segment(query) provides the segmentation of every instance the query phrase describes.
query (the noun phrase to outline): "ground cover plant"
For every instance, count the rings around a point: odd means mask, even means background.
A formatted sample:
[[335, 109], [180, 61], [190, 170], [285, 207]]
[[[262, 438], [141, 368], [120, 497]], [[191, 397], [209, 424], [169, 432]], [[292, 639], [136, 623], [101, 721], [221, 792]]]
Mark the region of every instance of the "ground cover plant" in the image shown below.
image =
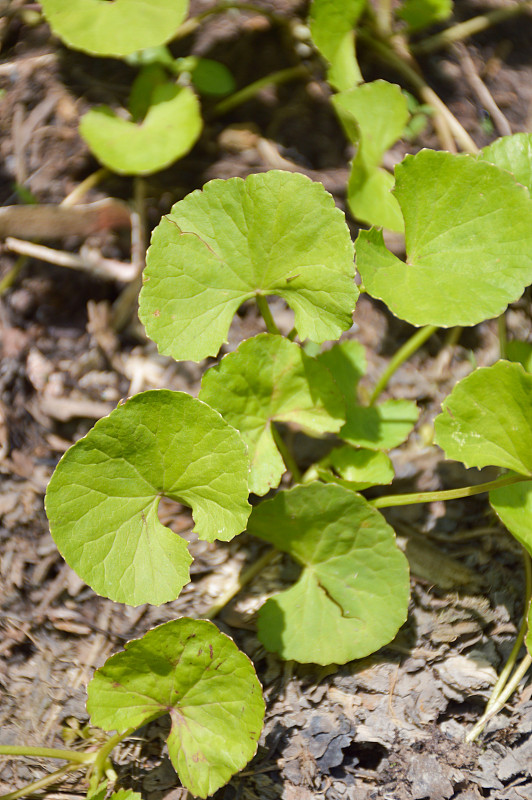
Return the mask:
[[[480, 151], [463, 154], [425, 149], [404, 158], [391, 175], [380, 167], [384, 153], [401, 135], [409, 119], [408, 101], [397, 85], [381, 80], [363, 83], [353, 47], [355, 24], [365, 22], [356, 35], [382, 44], [394, 34], [388, 4], [340, 3], [315, 1], [310, 12], [311, 38], [329, 63], [334, 108], [349, 138], [358, 144], [347, 189], [350, 212], [361, 222], [375, 225], [353, 239], [344, 215], [322, 184], [295, 172], [276, 170], [210, 182], [178, 201], [153, 230], [139, 301], [139, 318], [160, 352], [179, 362], [218, 358], [233, 319], [243, 304], [255, 304], [267, 331], [246, 339], [203, 372], [199, 396], [163, 389], [135, 393], [102, 419], [61, 458], [46, 492], [46, 509], [53, 538], [66, 563], [99, 595], [132, 606], [173, 602], [189, 582], [192, 559], [185, 542], [158, 519], [161, 497], [190, 507], [199, 540], [227, 542], [245, 531], [271, 546], [260, 565], [282, 550], [301, 568], [294, 584], [271, 596], [258, 612], [257, 635], [264, 648], [285, 660], [328, 667], [367, 657], [392, 641], [408, 616], [410, 568], [381, 509], [488, 494], [493, 510], [524, 549], [526, 569], [531, 574], [532, 382], [527, 343], [505, 344], [501, 323], [501, 358], [492, 365], [475, 369], [452, 389], [434, 422], [434, 438], [448, 460], [500, 470], [497, 479], [456, 489], [409, 494], [384, 489], [395, 477], [388, 451], [402, 446], [418, 420], [419, 408], [413, 400], [379, 400], [392, 375], [438, 328], [469, 327], [502, 314], [532, 284], [532, 135], [523, 133], [502, 137]], [[5, 797], [14, 798], [44, 788], [73, 769], [87, 769], [88, 798], [138, 798], [137, 793], [115, 788], [116, 774], [109, 758], [114, 748], [145, 724], [169, 713], [168, 753], [181, 783], [194, 796], [207, 797], [229, 781], [255, 754], [265, 712], [261, 687], [249, 658], [210, 621], [180, 618], [155, 628], [108, 659], [89, 684], [87, 710], [94, 726], [106, 732], [98, 747], [83, 752], [0, 745], [0, 755], [39, 755], [67, 760], [67, 767]], [[364, 348], [347, 334], [361, 294], [383, 302], [396, 317], [420, 328], [395, 355], [370, 394], [358, 389], [367, 369]], [[468, 736], [472, 741], [510, 696], [531, 663], [530, 586], [527, 581], [523, 625], [483, 716]], [[156, 51], [131, 92], [145, 112], [145, 85], [157, 110], [167, 100], [156, 91], [169, 85], [162, 65], [166, 51]], [[412, 2], [403, 3], [398, 17], [412, 34], [451, 14], [451, 4]], [[324, 449], [304, 471], [287, 434], [291, 427]], [[75, 43], [51, 2], [42, 5], [52, 27], [71, 45], [99, 53], [92, 42]], [[156, 48], [168, 41], [185, 18], [179, 16], [145, 45]], [[382, 228], [405, 234], [404, 258], [388, 247]], [[294, 317], [291, 330], [282, 325], [269, 298], [281, 298]], [[168, 161], [145, 168], [109, 166], [119, 173], [152, 172]], [[114, 54], [128, 55], [140, 48], [135, 39]], [[460, 140], [459, 128], [444, 114], [453, 136]], [[523, 641], [528, 653], [514, 670]], [[442, 110], [430, 93], [432, 116]], [[172, 100], [186, 90], [172, 87]], [[128, 150], [120, 132], [118, 150]], [[137, 3], [123, 4], [133, 16]]]

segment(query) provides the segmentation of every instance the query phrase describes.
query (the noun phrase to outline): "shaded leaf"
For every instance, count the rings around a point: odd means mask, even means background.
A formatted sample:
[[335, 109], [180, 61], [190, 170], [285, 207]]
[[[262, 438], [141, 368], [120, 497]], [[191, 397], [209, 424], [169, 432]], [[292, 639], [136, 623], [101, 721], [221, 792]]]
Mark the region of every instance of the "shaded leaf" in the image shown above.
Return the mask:
[[[120, 174], [131, 174], [144, 175], [158, 171], [168, 166], [187, 153], [195, 143], [202, 129], [202, 121], [199, 102], [194, 93], [188, 87], [178, 87], [171, 82], [154, 85], [149, 108], [141, 124], [125, 119], [106, 106], [94, 107], [81, 118], [79, 131], [96, 157], [111, 170]], [[136, 105], [135, 112], [141, 107]]]
[[502, 137], [480, 151], [479, 158], [489, 161], [501, 169], [509, 171], [519, 183], [523, 185], [532, 193], [532, 133], [518, 133], [513, 135]]
[[189, 578], [190, 557], [185, 541], [159, 522], [157, 510], [162, 495], [191, 507], [199, 538], [209, 541], [217, 539], [228, 541], [245, 528], [249, 512], [247, 480], [249, 465], [245, 447], [239, 435], [211, 408], [187, 394], [162, 390], [153, 390], [136, 395], [97, 423], [89, 433], [70, 448], [58, 464], [47, 489], [46, 506], [52, 535], [66, 562], [98, 593], [117, 601], [135, 605], [147, 602], [157, 605], [175, 599]]
[[42, 10], [53, 32], [72, 48], [98, 55], [117, 56], [124, 56], [139, 50], [160, 45], [170, 40], [186, 17], [188, 12], [188, 0], [152, 0], [148, 3], [144, 0], [115, 0], [111, 2], [102, 2], [98, 0], [41, 0]]
[[404, 228], [403, 216], [397, 201], [391, 192], [394, 184], [394, 177], [380, 166], [384, 153], [400, 138], [409, 119], [408, 103], [399, 86], [383, 80], [372, 81], [333, 96], [332, 101], [349, 138], [358, 146], [352, 164], [348, 187], [348, 204], [353, 215], [363, 222], [401, 232]]
[[350, 446], [344, 446], [339, 448], [335, 448], [324, 458], [308, 470], [304, 477], [304, 483], [317, 478], [328, 483], [336, 483], [341, 486], [352, 491], [360, 491], [372, 486], [389, 484], [393, 480], [394, 472], [391, 461], [385, 453], [361, 448], [357, 449]]
[[312, 39], [316, 47], [330, 66], [328, 73], [328, 80], [332, 87], [338, 90], [346, 90], [363, 79], [355, 55], [355, 38], [354, 29], [359, 18], [366, 5], [366, 0], [313, 0], [311, 5], [309, 22]]
[[514, 340], [506, 343], [506, 355], [509, 361], [520, 363], [524, 368], [526, 372], [532, 373], [532, 344], [528, 342], [518, 340]]
[[334, 484], [310, 483], [281, 493], [253, 508], [247, 531], [289, 554], [304, 567], [300, 577], [293, 587], [269, 599], [259, 612], [258, 633], [263, 644], [286, 659], [322, 664], [341, 663], [370, 654], [389, 642], [406, 619], [409, 594], [409, 574], [407, 560], [396, 545], [394, 533], [381, 514], [370, 506], [363, 497]]
[[294, 311], [296, 329], [301, 339], [309, 338], [318, 342], [336, 338], [352, 325], [352, 314], [358, 294], [354, 281], [353, 246], [344, 217], [322, 185], [311, 181], [303, 175], [279, 171], [271, 171], [263, 174], [251, 175], [246, 179], [214, 180], [177, 203], [154, 231], [144, 276], [145, 283], [140, 296], [140, 316], [149, 337], [157, 343], [160, 352], [181, 360], [198, 360], [217, 353], [227, 336], [230, 323], [239, 306], [251, 297], [281, 296]]
[[279, 336], [261, 334], [242, 343], [236, 352], [226, 355], [219, 365], [208, 370], [203, 377], [200, 398], [220, 412], [226, 421], [238, 430], [247, 446], [251, 462], [249, 490], [259, 495], [265, 495], [269, 489], [277, 486], [286, 468], [272, 436], [272, 425], [275, 421], [294, 424], [310, 435], [339, 431], [346, 417], [341, 394], [326, 367], [306, 355], [298, 345]]
[[458, 383], [442, 405], [442, 413], [435, 419], [435, 441], [445, 451], [446, 457], [460, 461], [469, 467], [500, 466], [524, 475], [532, 475], [532, 376], [526, 373], [520, 364], [500, 361], [492, 366], [478, 369]]
[[368, 407], [359, 403], [357, 395], [357, 383], [366, 370], [366, 364], [363, 345], [351, 340], [347, 340], [318, 355], [318, 359], [329, 369], [342, 392], [346, 406], [346, 423], [337, 435], [355, 447], [361, 447], [377, 450], [387, 450], [396, 447], [406, 439], [418, 419], [419, 411], [415, 403], [405, 400], [388, 400], [376, 406]]
[[385, 247], [381, 231], [374, 229], [360, 233], [356, 243], [357, 265], [367, 291], [387, 304], [393, 313], [415, 325], [433, 324], [444, 327], [475, 324], [487, 318], [501, 314], [509, 302], [517, 299], [532, 280], [532, 202], [526, 190], [514, 181], [513, 177], [487, 162], [469, 156], [424, 150], [414, 156], [408, 156], [396, 168], [396, 187], [394, 191], [404, 215], [407, 259], [405, 264]]
[[93, 724], [106, 730], [122, 733], [168, 713], [171, 719], [171, 728], [167, 742], [169, 755], [183, 785], [196, 796], [205, 798], [222, 786], [254, 756], [262, 727], [264, 714], [264, 699], [252, 664], [244, 653], [240, 652], [232, 640], [221, 632], [209, 621], [183, 618], [162, 625], [150, 631], [140, 639], [127, 642], [124, 651], [112, 656], [95, 674], [88, 687], [87, 707]]
[[397, 11], [397, 15], [407, 23], [411, 31], [417, 31], [448, 19], [452, 12], [453, 8], [453, 4], [452, 0], [405, 0], [402, 5]]

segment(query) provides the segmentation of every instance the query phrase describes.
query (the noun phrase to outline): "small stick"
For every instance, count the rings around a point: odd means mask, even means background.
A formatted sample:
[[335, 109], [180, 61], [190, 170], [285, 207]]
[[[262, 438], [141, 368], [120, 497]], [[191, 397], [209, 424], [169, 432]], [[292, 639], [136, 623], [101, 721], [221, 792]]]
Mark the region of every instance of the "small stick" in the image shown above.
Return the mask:
[[498, 133], [502, 136], [512, 135], [512, 130], [508, 121], [497, 105], [490, 92], [480, 77], [476, 69], [472, 58], [464, 44], [458, 43], [454, 46], [461, 62], [464, 74], [469, 85], [482, 105], [488, 112]]

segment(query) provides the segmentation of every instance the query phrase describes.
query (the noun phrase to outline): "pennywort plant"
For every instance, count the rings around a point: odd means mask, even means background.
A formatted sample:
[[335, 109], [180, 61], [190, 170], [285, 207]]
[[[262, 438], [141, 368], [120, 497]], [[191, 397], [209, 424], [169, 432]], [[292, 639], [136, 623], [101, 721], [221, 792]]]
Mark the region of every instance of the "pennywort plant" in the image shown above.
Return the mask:
[[[198, 361], [219, 354], [235, 312], [246, 301], [255, 301], [268, 330], [243, 342], [204, 373], [199, 398], [167, 390], [147, 391], [125, 401], [65, 453], [50, 482], [45, 501], [51, 532], [64, 559], [99, 594], [130, 605], [173, 601], [189, 579], [190, 554], [184, 541], [160, 523], [157, 510], [162, 495], [190, 507], [199, 539], [228, 541], [244, 530], [292, 557], [302, 569], [294, 585], [269, 598], [258, 613], [258, 636], [265, 648], [288, 660], [325, 665], [364, 657], [389, 643], [406, 619], [409, 597], [409, 564], [396, 544], [394, 532], [379, 509], [489, 492], [492, 507], [528, 554], [532, 555], [532, 377], [521, 364], [504, 360], [476, 370], [456, 385], [435, 421], [435, 440], [447, 457], [473, 467], [498, 466], [501, 477], [489, 483], [438, 492], [382, 495], [369, 501], [362, 491], [393, 482], [393, 465], [386, 451], [401, 445], [417, 421], [417, 405], [405, 400], [363, 400], [356, 387], [366, 368], [364, 349], [350, 337], [337, 341], [352, 326], [352, 314], [361, 290], [385, 302], [395, 315], [420, 328], [406, 349], [411, 353], [439, 326], [472, 325], [502, 313], [532, 282], [532, 136], [523, 134], [502, 139], [476, 156], [427, 151], [408, 157], [396, 168], [393, 195], [404, 222], [406, 261], [388, 251], [379, 228], [360, 232], [354, 247], [343, 215], [323, 187], [301, 175], [277, 171], [209, 183], [177, 203], [153, 232], [140, 299], [140, 318], [161, 352], [180, 360]], [[70, 757], [89, 770], [90, 796], [112, 785], [111, 749], [141, 725], [165, 713], [170, 713], [169, 755], [182, 782], [194, 796], [206, 797], [220, 787], [254, 755], [265, 707], [251, 662], [210, 621], [179, 619], [149, 632], [109, 659], [89, 684], [88, 710], [92, 723], [109, 733], [99, 750]], [[304, 474], [282, 433], [293, 425], [309, 437], [328, 438], [332, 449]], [[512, 674], [517, 646], [485, 714], [494, 713], [532, 660], [528, 655]], [[282, 336], [267, 299], [280, 296], [294, 312], [294, 329]], [[521, 637], [532, 650], [532, 641], [525, 624]], [[354, 252], [362, 286], [355, 282]]]

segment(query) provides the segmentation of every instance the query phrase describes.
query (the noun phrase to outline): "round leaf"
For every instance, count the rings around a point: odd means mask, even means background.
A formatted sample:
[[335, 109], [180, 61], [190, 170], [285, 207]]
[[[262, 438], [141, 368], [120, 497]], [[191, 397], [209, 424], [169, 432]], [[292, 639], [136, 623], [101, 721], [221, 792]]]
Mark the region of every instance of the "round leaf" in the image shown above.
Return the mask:
[[186, 17], [188, 12], [188, 0], [114, 0], [110, 3], [99, 0], [41, 0], [42, 10], [53, 32], [72, 48], [103, 56], [125, 56], [136, 51], [160, 45], [170, 40]]
[[498, 466], [514, 470], [519, 474], [532, 475], [532, 375], [527, 374], [520, 364], [500, 361], [492, 366], [476, 370], [457, 384], [442, 405], [442, 413], [435, 419], [435, 441], [445, 451], [447, 458], [461, 461], [468, 467]]
[[513, 135], [502, 137], [480, 151], [479, 157], [492, 163], [501, 169], [506, 170], [513, 174], [515, 180], [522, 184], [532, 193], [532, 133], [518, 133]]
[[158, 171], [168, 166], [190, 151], [201, 131], [202, 123], [199, 102], [194, 93], [187, 87], [178, 87], [172, 83], [165, 83], [154, 87], [149, 108], [141, 124], [119, 117], [107, 105], [92, 109], [82, 117], [79, 130], [93, 153], [105, 166], [116, 173], [144, 175]]
[[251, 470], [249, 485], [250, 491], [260, 495], [266, 494], [271, 487], [277, 487], [286, 468], [272, 436], [272, 423], [276, 421], [295, 424], [311, 435], [339, 431], [345, 419], [344, 403], [341, 394], [326, 367], [306, 355], [298, 345], [279, 336], [262, 334], [242, 343], [235, 352], [225, 356], [219, 365], [208, 370], [203, 377], [200, 398], [219, 411], [230, 424], [239, 430], [250, 454]]
[[532, 481], [523, 481], [490, 492], [489, 496], [490, 504], [507, 529], [528, 552], [532, 557]]
[[389, 642], [406, 619], [409, 596], [409, 573], [407, 560], [396, 545], [394, 532], [380, 513], [371, 507], [363, 497], [336, 485], [312, 483], [283, 492], [255, 507], [249, 520], [248, 531], [287, 552], [303, 566], [302, 574], [294, 586], [268, 600], [259, 613], [258, 631], [260, 639], [266, 647], [286, 659], [320, 664], [341, 663], [370, 654]]
[[64, 559], [96, 592], [117, 601], [137, 605], [147, 602], [157, 605], [175, 599], [189, 578], [190, 557], [185, 541], [159, 522], [157, 508], [162, 495], [191, 507], [198, 537], [210, 541], [218, 539], [228, 541], [245, 528], [249, 513], [247, 479], [249, 464], [244, 444], [237, 432], [224, 421], [219, 414], [200, 401], [184, 393], [154, 389], [137, 395], [97, 423], [89, 433], [70, 448], [60, 461], [47, 489], [46, 506], [52, 535]]
[[399, 17], [403, 19], [408, 25], [411, 31], [416, 31], [421, 30], [443, 20], [447, 19], [452, 13], [453, 7], [452, 0], [405, 0], [397, 12]]
[[198, 360], [215, 354], [226, 339], [230, 323], [239, 306], [246, 300], [258, 296], [279, 295], [294, 311], [296, 328], [301, 338], [320, 342], [337, 337], [352, 325], [352, 314], [358, 294], [354, 280], [353, 247], [344, 216], [322, 185], [311, 181], [303, 175], [279, 171], [270, 171], [243, 179], [214, 180], [177, 203], [154, 231], [147, 258], [139, 314], [148, 334], [157, 344], [160, 352], [181, 360]]
[[327, 457], [319, 463], [325, 467], [335, 472], [338, 478], [331, 472], [327, 480], [338, 484], [355, 491], [360, 491], [372, 486], [389, 484], [393, 480], [394, 470], [390, 458], [383, 452], [360, 448], [356, 449], [349, 446], [343, 446], [332, 450]]
[[183, 618], [157, 627], [140, 639], [127, 643], [124, 651], [113, 656], [96, 672], [88, 687], [87, 707], [93, 724], [108, 731], [116, 730], [121, 734], [169, 712], [171, 720], [171, 729], [167, 742], [169, 755], [183, 785], [194, 795], [204, 798], [212, 794], [248, 763], [255, 753], [263, 722], [265, 708], [260, 685], [251, 662], [236, 646], [233, 641], [208, 621]]
[[457, 325], [473, 325], [487, 318], [500, 315], [509, 303], [517, 299], [532, 280], [532, 201], [526, 189], [515, 182], [511, 175], [486, 162], [469, 156], [424, 150], [414, 156], [408, 156], [396, 168], [396, 187], [394, 193], [404, 215], [407, 259], [405, 264], [385, 247], [381, 231], [373, 230], [360, 232], [356, 246], [358, 268], [368, 292], [386, 303], [393, 313], [415, 325], [431, 324], [446, 327]]

